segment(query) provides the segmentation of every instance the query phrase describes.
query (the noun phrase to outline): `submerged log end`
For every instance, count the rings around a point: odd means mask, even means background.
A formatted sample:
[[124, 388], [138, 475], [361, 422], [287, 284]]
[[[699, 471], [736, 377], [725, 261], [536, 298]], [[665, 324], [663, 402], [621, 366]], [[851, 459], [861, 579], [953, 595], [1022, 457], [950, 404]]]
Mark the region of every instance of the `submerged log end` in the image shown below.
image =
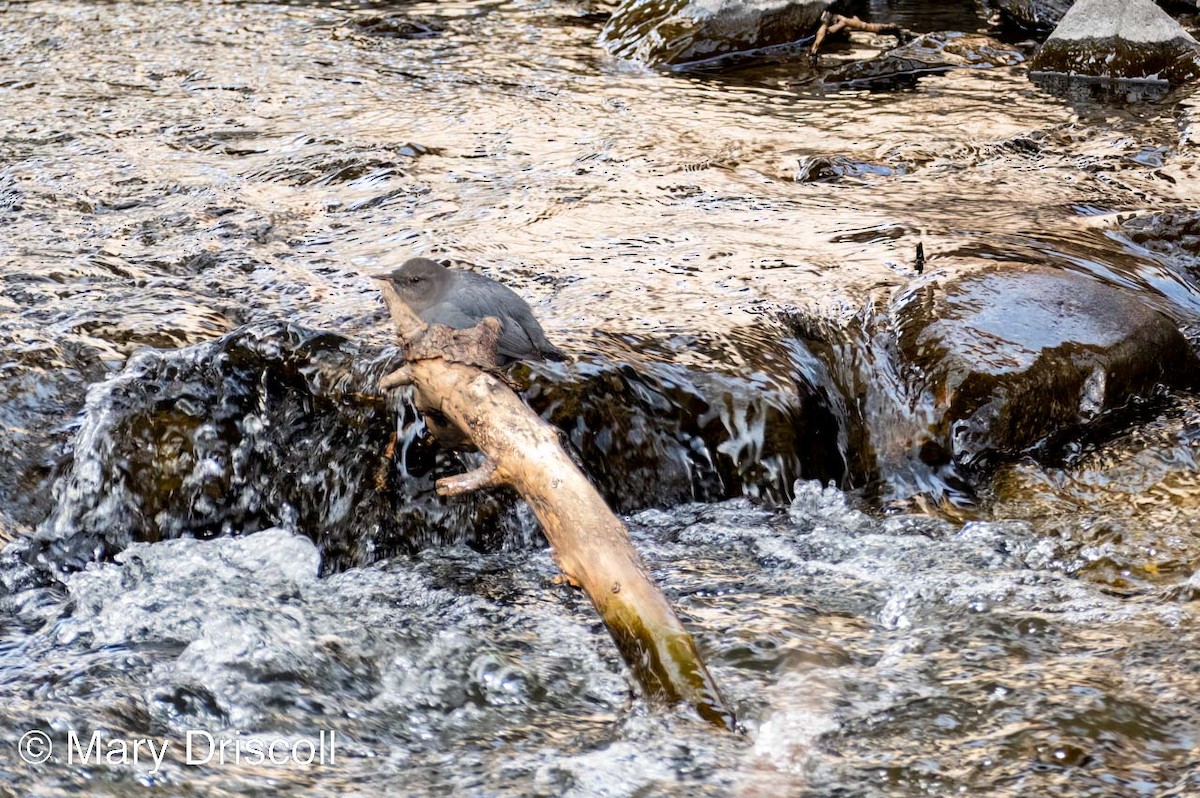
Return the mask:
[[669, 703], [687, 703], [707, 722], [729, 731], [738, 731], [736, 716], [726, 703], [710, 673], [705, 666], [692, 636], [675, 621], [666, 628], [650, 628], [644, 609], [619, 599], [619, 591], [614, 594], [615, 600], [608, 602], [601, 614], [620, 650], [649, 699]]

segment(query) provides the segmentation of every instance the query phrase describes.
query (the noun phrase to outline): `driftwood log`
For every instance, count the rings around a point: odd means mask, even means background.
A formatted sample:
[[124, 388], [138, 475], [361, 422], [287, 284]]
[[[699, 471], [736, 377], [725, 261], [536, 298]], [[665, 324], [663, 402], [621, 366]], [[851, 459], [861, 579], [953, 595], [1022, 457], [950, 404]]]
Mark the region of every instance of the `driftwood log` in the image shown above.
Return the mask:
[[499, 321], [489, 318], [470, 330], [454, 330], [438, 325], [426, 326], [406, 305], [389, 283], [381, 282], [383, 296], [404, 347], [406, 364], [380, 381], [383, 389], [412, 384], [421, 412], [435, 411], [465, 435], [486, 458], [485, 465], [467, 473], [437, 481], [438, 494], [449, 496], [503, 484], [513, 487], [533, 509], [551, 546], [554, 558], [569, 582], [582, 588], [590, 598], [647, 697], [653, 701], [686, 702], [711, 723], [732, 730], [736, 722], [702, 661], [694, 641], [649, 576], [633, 546], [626, 528], [560, 445], [556, 430], [528, 408], [506, 384], [493, 374]]
[[810, 56], [815, 59], [818, 55], [821, 46], [827, 35], [839, 32], [843, 30], [851, 30], [894, 35], [898, 37], [902, 43], [912, 39], [915, 35], [898, 24], [890, 23], [866, 23], [854, 16], [849, 17], [826, 11], [822, 16], [820, 25], [810, 49]]

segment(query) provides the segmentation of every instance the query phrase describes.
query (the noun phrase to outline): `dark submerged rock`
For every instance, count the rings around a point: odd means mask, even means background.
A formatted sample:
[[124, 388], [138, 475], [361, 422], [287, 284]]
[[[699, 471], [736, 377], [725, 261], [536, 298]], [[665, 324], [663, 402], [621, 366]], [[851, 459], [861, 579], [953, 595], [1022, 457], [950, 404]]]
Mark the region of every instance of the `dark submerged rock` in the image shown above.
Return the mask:
[[[95, 558], [108, 558], [132, 542], [255, 531], [282, 524], [311, 531], [335, 565], [366, 560], [365, 550], [378, 541], [388, 502], [372, 493], [372, 474], [380, 462], [393, 424], [382, 397], [366, 401], [356, 396], [387, 364], [338, 336], [280, 325], [240, 329], [219, 339], [178, 350], [145, 350], [134, 357], [120, 374], [91, 388], [75, 442], [71, 465], [55, 488], [55, 511], [38, 527], [39, 559], [47, 565], [76, 566]], [[431, 469], [420, 449], [411, 458]]]
[[1044, 34], [1052, 31], [1072, 5], [1073, 0], [994, 0], [997, 21], [1004, 25], [1031, 32]]
[[674, 65], [704, 60], [725, 54], [793, 42], [815, 33], [825, 10], [838, 11], [851, 4], [824, 0], [625, 0], [612, 15], [600, 35], [600, 43], [615, 55], [638, 60], [653, 65]]
[[440, 35], [443, 31], [442, 26], [436, 22], [415, 18], [402, 14], [388, 14], [386, 15], [374, 15], [355, 19], [354, 26], [363, 33], [380, 37], [406, 39], [417, 39], [430, 38]]
[[[778, 503], [789, 501], [796, 478], [841, 482], [846, 475], [838, 422], [826, 394], [801, 375], [785, 384], [759, 367], [767, 357], [789, 363], [794, 373], [799, 355], [788, 351], [793, 342], [782, 342], [775, 353], [746, 353], [747, 367], [739, 375], [669, 363], [637, 364], [602, 358], [587, 359], [536, 374], [523, 398], [562, 431], [580, 456], [586, 472], [618, 513], [741, 494]], [[631, 349], [645, 350], [644, 342], [631, 342]]]
[[[344, 337], [283, 324], [243, 327], [219, 339], [178, 350], [141, 352], [119, 375], [92, 388], [76, 440], [72, 463], [56, 486], [56, 509], [39, 527], [31, 559], [44, 566], [67, 569], [110, 557], [133, 542], [193, 536], [204, 538], [282, 526], [307, 535], [320, 547], [325, 570], [338, 570], [433, 545], [462, 542], [489, 550], [530, 537], [515, 494], [504, 488], [445, 500], [434, 494], [435, 479], [469, 469], [479, 455], [447, 451], [425, 437], [411, 402], [374, 394], [377, 379], [398, 364], [393, 354], [369, 350]], [[783, 501], [798, 478], [841, 479], [843, 472], [837, 426], [816, 390], [773, 386], [751, 372], [735, 378], [662, 363], [650, 368], [586, 357], [575, 363], [533, 373], [520, 366], [513, 377], [527, 379], [526, 400], [563, 430], [589, 476], [618, 512], [747, 494]], [[388, 453], [390, 433], [399, 429], [393, 455]]]
[[1037, 78], [1039, 73], [1054, 73], [1075, 77], [1141, 81], [1162, 81], [1174, 84], [1183, 83], [1200, 75], [1200, 45], [1178, 23], [1150, 0], [1079, 0], [1066, 14], [1031, 62], [1031, 77]]
[[13, 336], [0, 332], [0, 339], [11, 359], [0, 371], [0, 464], [0, 518], [7, 514], [16, 525], [33, 525], [42, 519], [52, 508], [51, 485], [72, 434], [72, 420], [82, 407], [88, 383], [103, 376], [105, 368], [97, 353], [86, 346], [25, 330], [19, 345]]
[[1131, 241], [1152, 251], [1166, 256], [1179, 263], [1194, 276], [1200, 277], [1200, 212], [1182, 210], [1147, 216], [1136, 217], [1124, 223], [1122, 227], [1125, 234]]
[[890, 177], [904, 170], [884, 165], [861, 161], [842, 156], [831, 156], [815, 155], [801, 158], [798, 165], [795, 180], [800, 183], [815, 183], [834, 182], [844, 179], [860, 179], [874, 177]]
[[869, 84], [876, 87], [887, 87], [910, 84], [922, 75], [942, 73], [957, 68], [985, 68], [1016, 65], [1025, 59], [1019, 51], [987, 36], [955, 32], [938, 32], [925, 34], [869, 60], [852, 62], [835, 68], [824, 76], [823, 81], [828, 84]]

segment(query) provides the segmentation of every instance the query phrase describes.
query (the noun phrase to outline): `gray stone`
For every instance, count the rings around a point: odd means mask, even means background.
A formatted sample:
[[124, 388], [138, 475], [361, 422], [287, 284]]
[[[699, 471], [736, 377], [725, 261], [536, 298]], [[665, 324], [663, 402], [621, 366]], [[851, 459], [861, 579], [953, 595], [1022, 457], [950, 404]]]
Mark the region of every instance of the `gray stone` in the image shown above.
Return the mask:
[[[1053, 31], [1073, 4], [1073, 0], [993, 0], [989, 3], [985, 0], [985, 7], [994, 12], [992, 22], [1021, 29], [1032, 33], [1044, 35]], [[1196, 9], [1198, 0], [1159, 0], [1159, 5], [1174, 12], [1189, 4]]]
[[1200, 45], [1169, 15], [1150, 0], [1079, 0], [1067, 13], [1031, 63], [1034, 73], [1055, 73], [1092, 78], [1119, 80], [1151, 80], [1181, 83], [1200, 75]]
[[1170, 15], [1149, 0], [1080, 0], [1067, 11], [1049, 40], [1119, 37], [1134, 42], [1167, 42], [1180, 37], [1195, 42]]
[[820, 0], [626, 0], [617, 8], [601, 33], [599, 42], [615, 55], [639, 60], [652, 65], [671, 65], [699, 61], [727, 54], [796, 41], [814, 33], [819, 25], [822, 13], [828, 9], [837, 10], [843, 4]]

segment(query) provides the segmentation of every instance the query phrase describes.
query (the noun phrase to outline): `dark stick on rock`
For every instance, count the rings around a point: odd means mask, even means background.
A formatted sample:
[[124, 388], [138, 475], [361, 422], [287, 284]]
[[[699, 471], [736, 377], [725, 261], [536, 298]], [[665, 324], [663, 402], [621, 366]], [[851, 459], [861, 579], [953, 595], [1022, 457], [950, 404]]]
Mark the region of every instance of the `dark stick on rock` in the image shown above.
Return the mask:
[[848, 17], [830, 12], [825, 12], [822, 17], [822, 21], [810, 49], [810, 57], [815, 60], [818, 56], [820, 47], [827, 35], [839, 32], [844, 29], [875, 33], [881, 33], [897, 36], [902, 43], [911, 39], [914, 34], [896, 23], [866, 23], [856, 17]]

